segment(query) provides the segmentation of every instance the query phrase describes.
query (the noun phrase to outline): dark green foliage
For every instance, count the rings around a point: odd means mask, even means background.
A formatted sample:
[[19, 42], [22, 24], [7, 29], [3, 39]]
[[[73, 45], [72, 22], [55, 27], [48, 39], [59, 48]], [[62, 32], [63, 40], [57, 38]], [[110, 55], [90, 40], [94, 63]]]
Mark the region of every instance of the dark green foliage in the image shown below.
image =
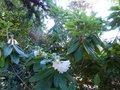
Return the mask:
[[[87, 52], [90, 55], [96, 58], [97, 60], [99, 56], [101, 51], [100, 49], [102, 49], [104, 47], [103, 42], [99, 39], [98, 34], [100, 29], [101, 31], [102, 27], [102, 23], [100, 19], [99, 18], [95, 18], [94, 15], [88, 16], [87, 16], [83, 13], [78, 14], [79, 12], [78, 13], [76, 12], [73, 14], [73, 18], [69, 20], [69, 22], [66, 22], [66, 26], [69, 33], [70, 33], [69, 38], [70, 36], [71, 40], [69, 44], [70, 47], [68, 47], [68, 54], [74, 53], [73, 54], [74, 56], [77, 61], [81, 60], [83, 57], [83, 53]], [[74, 18], [75, 17], [76, 15], [76, 18]]]
[[81, 47], [80, 46], [74, 54], [74, 56], [76, 61], [80, 61], [82, 59], [83, 55], [83, 51]]
[[19, 46], [15, 45], [5, 45], [4, 50], [4, 54], [6, 59], [9, 55], [10, 56], [12, 61], [17, 64], [20, 62], [20, 57], [27, 57], [27, 55], [23, 52], [20, 50]]
[[111, 20], [110, 23], [111, 28], [114, 29], [120, 26], [120, 6], [114, 6], [112, 7], [111, 7], [110, 11], [112, 11], [112, 12], [108, 18], [109, 19]]
[[[120, 88], [120, 48], [119, 50], [120, 45], [115, 41], [110, 44], [104, 44], [99, 37], [100, 32], [104, 30], [104, 22], [101, 18], [97, 18], [94, 14], [88, 16], [84, 13], [76, 10], [76, 12], [70, 12], [66, 10], [59, 8], [53, 4], [48, 0], [44, 1], [40, 4], [37, 0], [22, 0], [18, 1], [12, 0], [2, 0], [1, 9], [0, 7], [1, 12], [0, 17], [0, 41], [6, 42], [7, 34], [10, 32], [14, 33], [15, 37], [19, 40], [20, 46], [27, 47], [22, 49], [16, 45], [10, 45], [0, 42], [0, 89], [3, 90], [89, 90], [89, 85], [92, 89], [99, 90], [119, 90]], [[45, 38], [49, 41], [45, 44], [39, 48], [35, 48], [29, 45], [33, 45], [33, 41], [29, 37], [30, 30], [36, 27], [36, 20], [34, 24], [34, 19], [41, 20], [42, 24], [44, 21], [44, 14], [43, 14], [46, 9], [51, 11], [48, 16], [53, 19], [55, 23], [53, 27], [48, 32]], [[60, 57], [61, 62], [65, 60], [70, 60], [71, 64], [68, 71], [61, 73], [53, 68], [52, 63], [54, 59], [52, 53], [57, 53]], [[117, 7], [112, 7], [111, 10], [115, 11], [110, 15], [109, 19], [114, 18], [110, 26], [115, 28], [119, 26], [119, 22], [116, 20], [119, 20], [119, 6]], [[29, 22], [25, 16], [28, 14], [31, 18]], [[43, 24], [37, 29], [43, 29]], [[35, 55], [37, 49], [40, 52]], [[46, 1], [47, 7], [43, 5]], [[5, 6], [5, 8], [2, 7]], [[24, 53], [27, 52], [27, 54]], [[39, 11], [40, 8], [40, 13]]]
[[[48, 5], [46, 5], [44, 4], [48, 1], [40, 0], [19, 0], [18, 3], [22, 3], [23, 5], [22, 4], [23, 8], [26, 7], [27, 9], [27, 14], [29, 15], [27, 15], [30, 19], [33, 15], [34, 13], [36, 18], [39, 22], [40, 20], [39, 11], [39, 7], [45, 11], [48, 11]], [[10, 0], [4, 0], [6, 5], [7, 5], [8, 9], [11, 10], [18, 7], [15, 2], [16, 1]], [[37, 6], [38, 9], [37, 10], [35, 9]], [[32, 4], [33, 4], [33, 5], [32, 6]]]
[[94, 78], [94, 85], [99, 85], [100, 81], [100, 78], [98, 74], [96, 74]]
[[[75, 81], [69, 73], [60, 74], [52, 69], [47, 69], [49, 70], [46, 69], [42, 71], [40, 71], [37, 73], [31, 78], [30, 79], [29, 81], [32, 82], [38, 82], [37, 85], [35, 85], [35, 90], [38, 90], [36, 88], [39, 88], [41, 90], [50, 90], [50, 88], [57, 88], [61, 90], [68, 90], [73, 88], [75, 88], [75, 86], [71, 84], [75, 84]], [[68, 88], [68, 83], [70, 83], [71, 82], [70, 86]], [[46, 86], [47, 84], [47, 88]], [[72, 89], [74, 90], [76, 89]]]

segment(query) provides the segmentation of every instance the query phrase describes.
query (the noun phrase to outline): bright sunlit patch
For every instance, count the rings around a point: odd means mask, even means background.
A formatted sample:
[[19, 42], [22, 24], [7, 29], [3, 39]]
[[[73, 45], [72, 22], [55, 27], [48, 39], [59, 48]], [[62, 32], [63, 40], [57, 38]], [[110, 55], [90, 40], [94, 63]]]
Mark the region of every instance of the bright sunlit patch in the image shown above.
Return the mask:
[[98, 1], [94, 6], [94, 11], [98, 13], [97, 15], [103, 17], [105, 17], [109, 15], [110, 13], [110, 11], [108, 11], [112, 5], [108, 0], [98, 0]]
[[43, 31], [46, 33], [52, 28], [50, 27], [53, 27], [55, 23], [54, 20], [49, 17], [47, 17], [44, 22], [46, 25], [46, 30]]
[[65, 9], [67, 9], [68, 4], [69, 6], [70, 1], [68, 0], [56, 0], [57, 5]]
[[[96, 12], [97, 12], [97, 16], [104, 17], [108, 16], [110, 13], [109, 9], [111, 9], [109, 8], [115, 4], [108, 0], [86, 0], [86, 2], [90, 3], [92, 6], [92, 10]], [[63, 7], [61, 8], [67, 9], [68, 7], [67, 6], [69, 5], [70, 1], [80, 1], [78, 0], [57, 0], [57, 5]], [[91, 9], [88, 9], [87, 12], [89, 15], [91, 11]]]
[[105, 32], [101, 35], [101, 39], [107, 41], [108, 42], [112, 42], [115, 38], [120, 36], [120, 33], [118, 27], [117, 29], [110, 31]]

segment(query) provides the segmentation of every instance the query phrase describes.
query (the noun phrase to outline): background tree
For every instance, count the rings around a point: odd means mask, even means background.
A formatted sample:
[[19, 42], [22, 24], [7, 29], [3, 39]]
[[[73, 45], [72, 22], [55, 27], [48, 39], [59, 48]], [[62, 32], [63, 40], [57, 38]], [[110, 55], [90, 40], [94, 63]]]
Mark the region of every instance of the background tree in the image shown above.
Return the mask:
[[70, 10], [74, 11], [78, 9], [82, 11], [85, 11], [89, 9], [90, 10], [91, 9], [92, 11], [92, 4], [88, 2], [85, 0], [71, 0], [69, 6], [68, 6]]

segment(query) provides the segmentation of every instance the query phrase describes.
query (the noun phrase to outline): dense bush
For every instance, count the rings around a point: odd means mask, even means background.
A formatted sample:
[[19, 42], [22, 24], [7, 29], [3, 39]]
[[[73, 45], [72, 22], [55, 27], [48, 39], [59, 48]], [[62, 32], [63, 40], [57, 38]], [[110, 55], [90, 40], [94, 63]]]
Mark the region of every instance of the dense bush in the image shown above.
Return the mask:
[[[112, 89], [119, 90], [120, 88], [120, 60], [119, 40], [116, 38], [113, 43], [107, 43], [100, 40], [99, 36], [101, 32], [107, 30], [106, 28], [108, 24], [113, 28], [119, 27], [119, 21], [115, 22], [117, 17], [119, 20], [119, 7], [113, 7], [112, 10], [115, 10], [109, 17], [108, 19], [113, 18], [112, 22], [107, 22], [101, 18], [97, 18], [94, 13], [88, 16], [83, 12], [78, 11], [72, 12], [62, 9], [49, 2], [48, 4], [50, 12], [46, 15], [53, 19], [55, 23], [53, 27], [46, 33], [41, 30], [45, 29], [44, 20], [45, 20], [44, 13], [41, 14], [41, 19], [42, 23], [34, 23], [35, 18], [33, 14], [32, 19], [27, 20], [24, 16], [29, 13], [27, 5], [32, 2], [34, 5], [31, 4], [35, 10], [36, 4], [32, 0], [28, 0], [27, 4], [24, 6], [25, 2], [26, 1], [22, 0], [23, 3], [19, 3], [11, 1], [13, 4], [17, 3], [18, 7], [11, 11], [11, 7], [2, 8], [7, 4], [2, 0], [1, 8], [0, 21], [0, 80], [0, 89], [3, 90], [114, 90]], [[39, 32], [41, 36], [37, 36]], [[36, 33], [33, 29], [37, 30]], [[20, 9], [21, 6], [24, 9]], [[34, 37], [31, 36], [34, 34]], [[41, 7], [40, 13], [42, 9]], [[36, 14], [38, 13], [32, 12]], [[38, 37], [38, 39], [35, 38]], [[38, 43], [35, 42], [40, 42]]]

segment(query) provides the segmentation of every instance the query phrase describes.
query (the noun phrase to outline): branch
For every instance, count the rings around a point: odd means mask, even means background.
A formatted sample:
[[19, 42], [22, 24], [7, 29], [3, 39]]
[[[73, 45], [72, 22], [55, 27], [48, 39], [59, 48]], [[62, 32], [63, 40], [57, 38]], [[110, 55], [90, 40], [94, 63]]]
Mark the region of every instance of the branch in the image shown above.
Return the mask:
[[14, 73], [21, 81], [25, 86], [28, 90], [33, 90], [31, 89], [27, 86], [27, 85], [22, 79], [15, 71], [14, 67], [10, 64], [10, 66], [11, 66]]

